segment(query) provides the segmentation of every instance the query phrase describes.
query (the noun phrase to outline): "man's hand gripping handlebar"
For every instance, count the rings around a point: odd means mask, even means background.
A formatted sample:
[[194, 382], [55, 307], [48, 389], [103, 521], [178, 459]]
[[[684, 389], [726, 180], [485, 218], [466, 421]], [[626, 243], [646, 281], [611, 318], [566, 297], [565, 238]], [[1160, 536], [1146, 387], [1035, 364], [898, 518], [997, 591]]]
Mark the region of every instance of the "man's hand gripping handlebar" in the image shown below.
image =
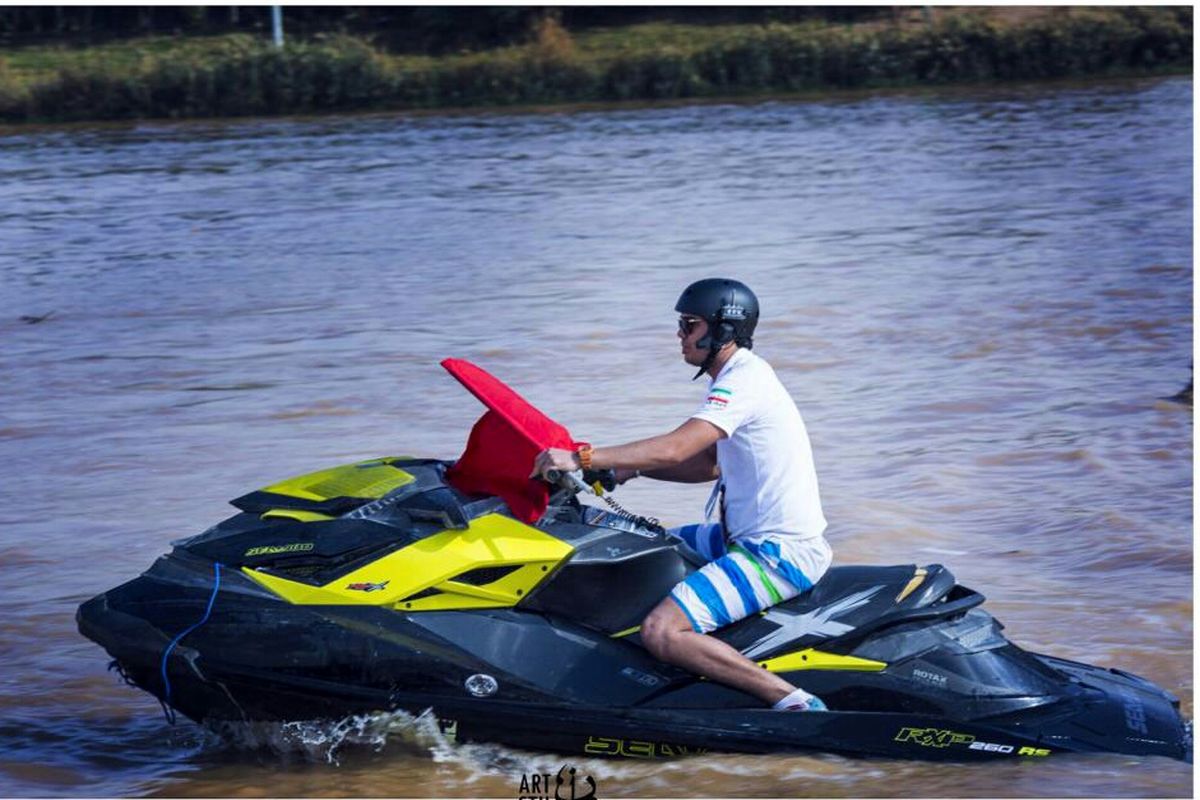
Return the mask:
[[555, 469], [548, 469], [543, 476], [543, 480], [575, 493], [582, 491], [601, 495], [602, 491], [613, 491], [617, 485], [615, 473], [612, 469], [586, 471], [582, 470], [567, 471]]

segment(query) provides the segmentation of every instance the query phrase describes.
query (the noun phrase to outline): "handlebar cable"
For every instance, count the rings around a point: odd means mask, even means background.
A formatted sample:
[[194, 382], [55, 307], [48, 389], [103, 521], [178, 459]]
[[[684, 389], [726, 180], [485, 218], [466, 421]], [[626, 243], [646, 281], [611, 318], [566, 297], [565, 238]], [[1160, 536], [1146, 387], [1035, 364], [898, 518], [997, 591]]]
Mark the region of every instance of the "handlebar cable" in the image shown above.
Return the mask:
[[619, 516], [627, 519], [643, 527], [648, 528], [657, 532], [665, 532], [665, 528], [661, 524], [660, 520], [655, 517], [647, 517], [635, 514], [625, 509], [615, 500], [608, 495], [597, 491], [596, 494], [608, 505], [612, 512]]
[[614, 514], [635, 524], [657, 532], [666, 532], [658, 518], [639, 515], [629, 511], [605, 493], [599, 481], [591, 485], [587, 484], [577, 472], [571, 472], [556, 470], [548, 470], [545, 477], [549, 482], [556, 483], [566, 489], [574, 489], [576, 493], [580, 491], [590, 491], [600, 498], [607, 504]]

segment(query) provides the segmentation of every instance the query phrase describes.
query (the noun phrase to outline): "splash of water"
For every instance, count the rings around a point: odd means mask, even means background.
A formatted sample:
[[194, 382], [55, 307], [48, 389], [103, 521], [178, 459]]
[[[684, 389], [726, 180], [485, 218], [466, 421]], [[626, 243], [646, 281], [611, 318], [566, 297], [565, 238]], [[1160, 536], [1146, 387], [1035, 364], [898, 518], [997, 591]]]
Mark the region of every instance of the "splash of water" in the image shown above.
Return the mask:
[[428, 708], [420, 714], [414, 715], [403, 711], [379, 712], [352, 715], [336, 720], [303, 720], [280, 722], [242, 722], [224, 721], [209, 723], [208, 728], [220, 736], [226, 746], [240, 750], [267, 750], [284, 757], [299, 756], [309, 762], [324, 762], [334, 765], [340, 765], [340, 755], [345, 748], [366, 748], [380, 753], [390, 741], [407, 749], [427, 753], [437, 762], [458, 760], [455, 756], [456, 745], [441, 729], [437, 719]]

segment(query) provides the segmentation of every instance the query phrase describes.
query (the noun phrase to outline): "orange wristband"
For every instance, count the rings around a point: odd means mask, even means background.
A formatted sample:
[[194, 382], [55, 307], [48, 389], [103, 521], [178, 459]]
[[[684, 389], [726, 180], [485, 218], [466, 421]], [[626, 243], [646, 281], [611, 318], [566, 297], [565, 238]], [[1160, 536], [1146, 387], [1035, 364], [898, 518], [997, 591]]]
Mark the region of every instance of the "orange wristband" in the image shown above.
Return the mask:
[[591, 445], [587, 443], [580, 443], [576, 451], [582, 469], [587, 470], [592, 470], [592, 461], [593, 449]]

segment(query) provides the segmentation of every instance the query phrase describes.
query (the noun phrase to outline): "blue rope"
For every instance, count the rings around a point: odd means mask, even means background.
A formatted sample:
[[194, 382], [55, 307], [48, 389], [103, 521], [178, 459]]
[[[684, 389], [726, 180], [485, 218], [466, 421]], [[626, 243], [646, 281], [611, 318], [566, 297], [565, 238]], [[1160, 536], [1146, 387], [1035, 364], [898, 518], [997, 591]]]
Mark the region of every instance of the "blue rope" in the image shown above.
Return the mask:
[[201, 619], [180, 633], [172, 640], [163, 653], [160, 669], [164, 687], [164, 697], [160, 702], [163, 708], [168, 723], [174, 725], [176, 720], [176, 715], [171, 705], [171, 687], [167, 672], [167, 664], [169, 655], [180, 641], [190, 633], [208, 621], [220, 587], [220, 570], [222, 565], [218, 562], [214, 562], [214, 586], [205, 611]]

